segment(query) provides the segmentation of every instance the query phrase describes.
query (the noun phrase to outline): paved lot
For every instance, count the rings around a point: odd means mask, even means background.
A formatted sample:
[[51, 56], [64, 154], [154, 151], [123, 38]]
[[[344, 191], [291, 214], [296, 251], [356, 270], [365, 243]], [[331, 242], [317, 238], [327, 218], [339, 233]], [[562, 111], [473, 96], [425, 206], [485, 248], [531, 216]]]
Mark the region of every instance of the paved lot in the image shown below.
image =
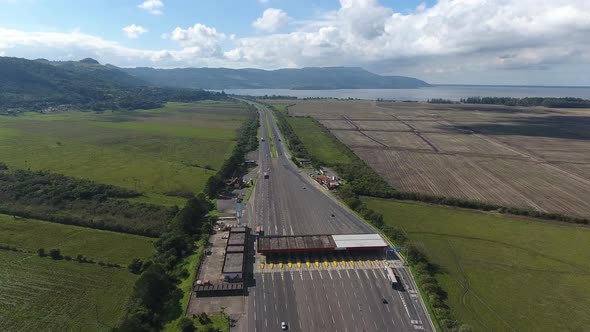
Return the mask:
[[229, 232], [218, 232], [210, 237], [210, 245], [211, 255], [205, 255], [198, 275], [196, 279], [209, 280], [213, 283], [219, 283], [223, 281], [222, 270], [224, 259], [224, 253], [227, 239], [222, 239], [223, 236], [227, 236]]
[[[256, 287], [252, 290], [248, 299], [248, 308], [253, 315], [248, 321], [248, 331], [266, 331], [278, 328], [283, 320], [288, 323], [291, 331], [409, 331], [425, 329], [423, 319], [415, 308], [412, 300], [413, 290], [398, 291], [391, 288], [382, 269], [349, 270], [287, 271], [256, 274]], [[387, 300], [386, 304], [382, 302], [383, 297]]]

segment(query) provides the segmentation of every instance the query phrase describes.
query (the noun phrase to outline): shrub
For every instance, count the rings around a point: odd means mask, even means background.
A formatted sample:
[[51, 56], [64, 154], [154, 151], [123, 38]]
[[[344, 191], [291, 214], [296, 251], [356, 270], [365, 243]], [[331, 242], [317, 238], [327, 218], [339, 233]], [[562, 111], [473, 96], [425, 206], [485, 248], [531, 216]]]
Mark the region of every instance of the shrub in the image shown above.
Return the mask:
[[41, 248], [37, 250], [37, 253], [39, 257], [45, 257], [46, 255], [45, 249], [43, 248]]
[[179, 323], [179, 327], [182, 332], [193, 332], [196, 330], [192, 321], [189, 319], [185, 317], [186, 318], [182, 318]]

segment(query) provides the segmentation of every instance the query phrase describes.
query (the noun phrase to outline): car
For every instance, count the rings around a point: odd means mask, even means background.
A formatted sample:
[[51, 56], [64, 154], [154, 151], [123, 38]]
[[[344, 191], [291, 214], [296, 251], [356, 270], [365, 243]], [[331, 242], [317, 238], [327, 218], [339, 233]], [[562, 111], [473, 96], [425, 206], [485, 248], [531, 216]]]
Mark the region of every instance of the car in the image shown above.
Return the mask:
[[388, 301], [384, 298], [382, 298], [382, 303], [384, 304], [388, 304]]
[[283, 330], [287, 330], [288, 328], [288, 324], [287, 326], [286, 322], [282, 322], [281, 325], [281, 329]]
[[224, 235], [220, 238], [224, 239], [228, 239], [230, 237], [228, 235]]
[[331, 217], [335, 217], [335, 213], [334, 215], [332, 212]]

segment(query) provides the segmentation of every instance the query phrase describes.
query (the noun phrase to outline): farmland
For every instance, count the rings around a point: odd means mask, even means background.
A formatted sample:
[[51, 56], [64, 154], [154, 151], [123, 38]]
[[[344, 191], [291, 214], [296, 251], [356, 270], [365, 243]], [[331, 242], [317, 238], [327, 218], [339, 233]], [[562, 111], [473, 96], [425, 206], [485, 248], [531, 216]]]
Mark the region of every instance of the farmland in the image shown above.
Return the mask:
[[201, 192], [208, 177], [212, 175], [230, 153], [235, 143], [236, 131], [245, 118], [242, 105], [230, 102], [201, 102], [188, 104], [168, 103], [164, 108], [142, 111], [92, 113], [88, 112], [65, 112], [53, 114], [28, 113], [21, 116], [0, 118], [0, 159], [10, 167], [37, 170], [44, 170], [81, 178], [87, 178], [102, 183], [116, 185], [146, 193], [145, 202], [166, 205], [182, 204], [183, 200], [169, 200], [164, 194], [174, 195], [179, 192]]
[[313, 116], [398, 190], [465, 199], [582, 217], [590, 217], [590, 111], [480, 105], [464, 105], [326, 100], [300, 100], [288, 109], [291, 116]]
[[40, 247], [48, 251], [53, 248], [60, 248], [62, 255], [76, 257], [79, 253], [93, 260], [126, 265], [134, 258], [146, 259], [155, 252], [153, 245], [154, 239], [135, 235], [112, 232], [35, 220], [20, 218], [16, 219], [11, 216], [0, 214], [0, 244], [7, 245], [35, 253]]
[[455, 317], [481, 331], [513, 330], [518, 331], [554, 331], [559, 330], [582, 331], [590, 329], [590, 318], [587, 314], [587, 309], [590, 304], [590, 286], [587, 281], [590, 277], [590, 228], [565, 224], [549, 223], [488, 213], [414, 203], [367, 198], [362, 198], [371, 209], [383, 213], [386, 224], [401, 228], [410, 239], [422, 243], [430, 261], [440, 268], [436, 277], [448, 294], [448, 302]]
[[134, 282], [137, 277], [124, 269], [105, 268], [97, 265], [53, 260], [19, 252], [0, 251], [0, 331], [109, 331], [115, 325], [122, 315]]

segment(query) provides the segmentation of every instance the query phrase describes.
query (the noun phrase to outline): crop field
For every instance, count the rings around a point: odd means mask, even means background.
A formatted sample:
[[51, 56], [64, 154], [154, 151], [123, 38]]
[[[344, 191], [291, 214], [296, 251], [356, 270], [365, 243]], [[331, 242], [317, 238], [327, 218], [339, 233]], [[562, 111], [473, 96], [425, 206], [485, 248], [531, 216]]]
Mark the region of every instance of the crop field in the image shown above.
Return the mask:
[[73, 262], [59, 261], [17, 252], [0, 251], [0, 330], [13, 332], [44, 331], [110, 331], [121, 317], [137, 276], [130, 273], [125, 269], [106, 268], [91, 264], [81, 264]]
[[29, 113], [14, 117], [0, 117], [0, 160], [10, 167], [37, 170], [46, 170], [71, 176], [91, 179], [101, 183], [113, 184], [147, 193], [146, 202], [172, 205], [179, 202], [164, 198], [163, 194], [184, 191], [198, 192], [202, 189], [207, 178], [216, 171], [231, 152], [240, 126], [245, 118], [242, 105], [230, 102], [202, 102], [189, 104], [171, 103], [160, 109], [95, 114], [91, 112], [70, 112], [51, 114]]
[[125, 266], [134, 258], [146, 259], [154, 254], [155, 250], [153, 246], [155, 239], [141, 236], [93, 229], [69, 225], [65, 225], [36, 220], [20, 218], [16, 219], [11, 216], [0, 214], [0, 244], [7, 245], [35, 253], [40, 248], [44, 248], [47, 252], [53, 248], [59, 248], [63, 256], [68, 255], [75, 258], [79, 253], [97, 262], [116, 263]]
[[288, 109], [291, 116], [313, 116], [381, 175], [397, 190], [454, 197], [584, 217], [590, 217], [590, 125], [590, 110], [549, 109], [540, 107], [511, 107], [492, 105], [468, 105], [325, 100], [300, 100]]
[[448, 295], [448, 302], [456, 318], [480, 331], [590, 331], [590, 316], [586, 313], [590, 304], [590, 243], [590, 228], [567, 224], [549, 223], [489, 213], [415, 203], [363, 198], [369, 207], [384, 214], [385, 223], [402, 228], [410, 239], [422, 243], [431, 262], [439, 266], [441, 272], [436, 276]]

